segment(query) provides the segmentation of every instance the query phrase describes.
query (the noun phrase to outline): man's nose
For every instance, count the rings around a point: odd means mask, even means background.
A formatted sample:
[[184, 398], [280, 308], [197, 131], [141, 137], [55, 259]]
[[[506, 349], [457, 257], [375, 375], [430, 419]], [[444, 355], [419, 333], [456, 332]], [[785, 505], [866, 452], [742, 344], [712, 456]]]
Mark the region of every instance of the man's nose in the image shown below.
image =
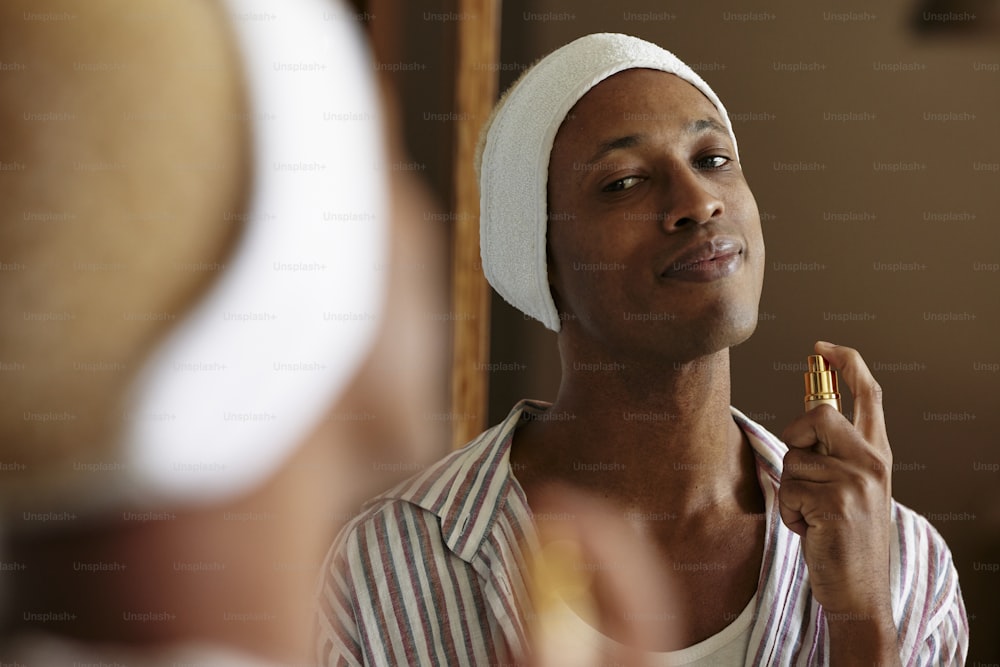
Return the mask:
[[705, 223], [722, 215], [725, 207], [717, 191], [698, 171], [691, 167], [680, 167], [672, 173], [665, 188], [662, 213], [662, 222], [665, 231], [671, 232], [683, 227]]

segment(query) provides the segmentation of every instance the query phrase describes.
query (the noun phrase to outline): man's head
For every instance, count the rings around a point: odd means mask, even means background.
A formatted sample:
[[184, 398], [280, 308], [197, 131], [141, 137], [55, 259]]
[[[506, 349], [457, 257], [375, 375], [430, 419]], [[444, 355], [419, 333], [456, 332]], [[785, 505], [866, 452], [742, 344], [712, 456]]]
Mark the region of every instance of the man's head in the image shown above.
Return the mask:
[[567, 335], [594, 342], [600, 349], [669, 354], [672, 361], [686, 361], [743, 342], [755, 328], [762, 280], [764, 251], [757, 207], [739, 166], [736, 150], [716, 107], [693, 86], [674, 75], [647, 69], [630, 69], [602, 81], [577, 102], [561, 126], [554, 142], [548, 169], [548, 274], [550, 287]]
[[[553, 329], [598, 340], [603, 347], [669, 343], [674, 354], [685, 357], [739, 343], [754, 330], [764, 263], [758, 212], [739, 168], [736, 141], [725, 109], [709, 86], [678, 58], [657, 46], [626, 35], [601, 34], [585, 36], [554, 52], [527, 71], [499, 104], [484, 135], [480, 168], [483, 266], [490, 283], [513, 305]], [[704, 266], [670, 267], [706, 259], [704, 252], [716, 258]]]

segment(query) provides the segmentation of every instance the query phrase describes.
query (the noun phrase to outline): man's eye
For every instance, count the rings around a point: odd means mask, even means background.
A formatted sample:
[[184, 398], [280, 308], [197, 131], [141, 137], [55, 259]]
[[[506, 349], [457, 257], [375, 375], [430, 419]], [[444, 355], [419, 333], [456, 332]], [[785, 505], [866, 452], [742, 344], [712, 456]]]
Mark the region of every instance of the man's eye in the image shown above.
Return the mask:
[[627, 190], [638, 184], [642, 179], [636, 176], [629, 176], [615, 181], [609, 184], [602, 189], [603, 192], [618, 192]]
[[731, 160], [729, 157], [721, 155], [713, 155], [698, 159], [696, 163], [699, 168], [710, 169], [718, 169], [727, 165]]

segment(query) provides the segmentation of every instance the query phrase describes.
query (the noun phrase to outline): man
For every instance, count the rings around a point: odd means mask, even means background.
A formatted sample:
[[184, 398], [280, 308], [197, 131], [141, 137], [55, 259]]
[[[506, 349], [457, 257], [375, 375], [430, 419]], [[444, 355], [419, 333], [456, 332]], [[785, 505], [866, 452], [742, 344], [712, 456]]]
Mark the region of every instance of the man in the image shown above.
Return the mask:
[[378, 499], [342, 533], [328, 561], [319, 659], [326, 664], [493, 664], [526, 659], [534, 620], [531, 563], [565, 513], [544, 511], [553, 484], [595, 497], [624, 517], [634, 537], [659, 557], [635, 576], [661, 588], [657, 606], [642, 605], [623, 616], [614, 602], [613, 563], [590, 562], [589, 596], [599, 610], [595, 617], [565, 605], [578, 640], [610, 653], [622, 644], [637, 646], [648, 664], [736, 665], [783, 664], [962, 664], [967, 648], [967, 621], [948, 547], [925, 520], [891, 500], [891, 455], [882, 416], [880, 390], [857, 351], [823, 342], [815, 344], [855, 396], [853, 424], [828, 405], [808, 412], [786, 428], [782, 442], [730, 406], [729, 348], [747, 339], [755, 328], [765, 261], [758, 210], [741, 171], [736, 144], [724, 107], [704, 81], [667, 51], [625, 35], [590, 35], [559, 49], [532, 67], [501, 101], [486, 131], [481, 164], [483, 267], [492, 285], [511, 303], [558, 332], [563, 375], [554, 405], [520, 402], [505, 420], [430, 470]]

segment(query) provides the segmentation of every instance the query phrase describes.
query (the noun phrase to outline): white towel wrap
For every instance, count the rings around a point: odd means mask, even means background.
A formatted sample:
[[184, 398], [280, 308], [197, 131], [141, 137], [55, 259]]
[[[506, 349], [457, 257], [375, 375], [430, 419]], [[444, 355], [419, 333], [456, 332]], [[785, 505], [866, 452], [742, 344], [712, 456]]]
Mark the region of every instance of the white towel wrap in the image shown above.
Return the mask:
[[251, 198], [244, 229], [227, 267], [202, 299], [154, 352], [133, 385], [120, 447], [124, 473], [92, 501], [100, 505], [154, 506], [217, 502], [252, 489], [272, 475], [317, 424], [357, 370], [375, 336], [386, 282], [387, 174], [378, 98], [371, 61], [356, 21], [344, 4], [315, 0], [275, 3], [270, 0], [225, 0], [245, 66], [254, 157]]

